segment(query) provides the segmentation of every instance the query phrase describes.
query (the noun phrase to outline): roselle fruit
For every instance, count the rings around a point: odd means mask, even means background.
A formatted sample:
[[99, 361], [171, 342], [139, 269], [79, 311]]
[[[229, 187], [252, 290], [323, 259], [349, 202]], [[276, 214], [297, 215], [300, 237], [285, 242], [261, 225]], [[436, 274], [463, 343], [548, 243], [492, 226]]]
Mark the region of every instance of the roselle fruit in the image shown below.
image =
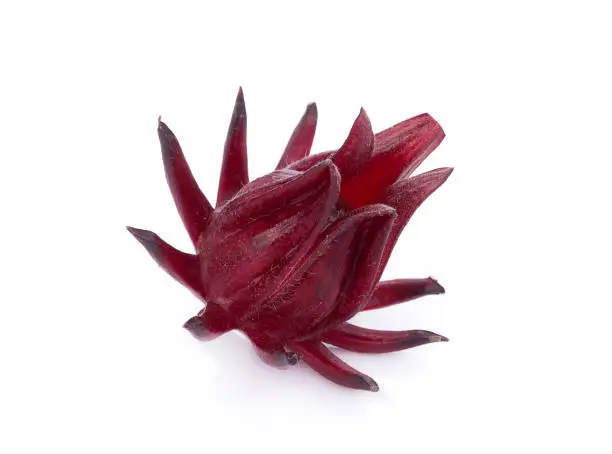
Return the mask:
[[188, 166], [176, 137], [160, 119], [158, 129], [166, 177], [180, 216], [195, 248], [195, 254], [180, 252], [149, 231], [127, 227], [162, 268], [204, 302], [206, 307], [184, 325], [197, 339], [211, 339], [232, 330], [239, 330], [247, 336], [264, 362], [281, 367], [302, 361], [331, 381], [350, 388], [377, 391], [379, 387], [373, 379], [347, 365], [324, 345], [331, 344], [347, 350], [368, 353], [392, 352], [434, 342], [447, 341], [443, 336], [424, 330], [384, 331], [363, 328], [347, 323], [357, 312], [381, 308], [427, 295], [445, 292], [433, 278], [379, 281], [398, 237], [414, 212], [450, 175], [452, 168], [442, 168], [412, 176], [413, 171], [444, 139], [444, 131], [430, 115], [421, 114], [374, 135], [366, 112], [361, 110], [342, 146], [334, 151], [309, 156], [317, 122], [317, 106], [310, 103], [293, 134], [274, 172], [249, 182], [246, 141], [247, 119], [243, 93], [239, 90], [226, 141], [216, 204], [214, 208], [199, 188]]

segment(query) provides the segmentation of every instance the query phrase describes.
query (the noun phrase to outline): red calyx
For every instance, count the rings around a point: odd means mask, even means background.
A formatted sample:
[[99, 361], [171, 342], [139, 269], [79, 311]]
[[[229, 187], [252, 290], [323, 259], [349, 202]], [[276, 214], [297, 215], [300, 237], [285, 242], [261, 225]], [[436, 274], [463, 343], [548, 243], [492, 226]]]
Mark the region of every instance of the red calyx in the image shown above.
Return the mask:
[[323, 345], [327, 343], [349, 350], [367, 353], [385, 353], [449, 339], [424, 330], [380, 331], [357, 327], [346, 322], [360, 311], [378, 309], [428, 295], [444, 293], [444, 289], [433, 279], [403, 279], [379, 282], [394, 245], [404, 227], [418, 207], [448, 178], [453, 169], [441, 168], [412, 177], [413, 171], [444, 139], [444, 131], [430, 115], [422, 114], [374, 135], [366, 112], [361, 110], [346, 140], [337, 150], [310, 156], [318, 116], [315, 104], [310, 104], [292, 135], [275, 171], [249, 183], [246, 132], [247, 118], [243, 92], [239, 90], [226, 141], [216, 206], [212, 207], [195, 182], [177, 139], [161, 120], [158, 129], [166, 178], [181, 218], [195, 248], [194, 255], [176, 250], [151, 231], [127, 227], [162, 268], [206, 303], [205, 308], [183, 325], [199, 340], [209, 340], [236, 328], [248, 336], [262, 360], [276, 367], [292, 366], [299, 358], [331, 381], [350, 388], [377, 391], [378, 387], [374, 380], [350, 367]]

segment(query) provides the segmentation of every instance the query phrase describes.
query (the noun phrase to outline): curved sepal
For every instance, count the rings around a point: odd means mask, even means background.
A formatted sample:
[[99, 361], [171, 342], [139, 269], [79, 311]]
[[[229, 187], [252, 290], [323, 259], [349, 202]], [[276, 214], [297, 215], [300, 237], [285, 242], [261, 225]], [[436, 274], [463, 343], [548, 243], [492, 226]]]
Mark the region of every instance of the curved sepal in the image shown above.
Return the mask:
[[386, 353], [398, 351], [435, 342], [447, 342], [448, 338], [429, 331], [420, 330], [392, 331], [375, 330], [359, 327], [348, 323], [344, 323], [335, 329], [328, 332], [321, 338], [325, 342], [337, 346], [346, 350], [363, 353]]
[[400, 303], [410, 301], [428, 295], [445, 293], [445, 289], [435, 280], [430, 277], [425, 279], [400, 279], [380, 282], [377, 286], [373, 294], [364, 311], [383, 308]]
[[254, 181], [247, 191], [242, 192], [221, 209], [218, 222], [225, 226], [230, 225], [235, 227], [268, 216], [273, 216], [278, 212], [292, 207], [297, 208], [307, 208], [309, 204], [303, 202], [314, 194], [321, 194], [321, 190], [330, 187], [329, 197], [324, 200], [331, 202], [336, 202], [339, 194], [340, 178], [337, 170], [331, 161], [325, 160], [303, 172], [282, 170], [261, 178], [267, 182], [259, 185], [259, 179]]
[[349, 221], [357, 224], [354, 240], [350, 247], [355, 251], [350, 261], [351, 268], [344, 281], [344, 285], [339, 295], [334, 308], [313, 331], [318, 332], [325, 331], [351, 318], [359, 312], [368, 304], [379, 278], [378, 271], [381, 265], [384, 250], [391, 230], [397, 216], [395, 210], [385, 205], [376, 204], [367, 206], [349, 213]]
[[326, 347], [320, 342], [307, 341], [290, 344], [290, 348], [296, 352], [306, 364], [307, 364], [314, 370], [329, 380], [339, 385], [353, 389], [377, 392], [379, 388], [378, 384], [370, 377], [360, 372], [353, 368], [336, 356]]
[[385, 246], [378, 277], [380, 278], [395, 244], [401, 232], [419, 206], [436, 190], [447, 180], [453, 170], [452, 168], [439, 168], [413, 177], [400, 179], [397, 183], [390, 187], [386, 193], [381, 197], [380, 202], [395, 208], [397, 212], [398, 216], [389, 235], [389, 239]]
[[[327, 224], [335, 208], [339, 193], [340, 178], [337, 170], [331, 161], [327, 160], [303, 173], [285, 171], [277, 178], [266, 178], [266, 184], [258, 185], [256, 181], [221, 208], [198, 245], [204, 284], [211, 301], [217, 301], [221, 304], [243, 303], [250, 307], [258, 307], [257, 301], [274, 292], [285, 276], [289, 275], [302, 257], [313, 245], [320, 232]], [[237, 305], [233, 310], [239, 312], [241, 306]]]
[[188, 288], [201, 299], [205, 298], [204, 293], [199, 274], [199, 264], [197, 256], [185, 253], [174, 248], [164, 241], [157, 235], [151, 231], [139, 229], [132, 227], [127, 227], [127, 229], [145, 248], [158, 265], [179, 282]]

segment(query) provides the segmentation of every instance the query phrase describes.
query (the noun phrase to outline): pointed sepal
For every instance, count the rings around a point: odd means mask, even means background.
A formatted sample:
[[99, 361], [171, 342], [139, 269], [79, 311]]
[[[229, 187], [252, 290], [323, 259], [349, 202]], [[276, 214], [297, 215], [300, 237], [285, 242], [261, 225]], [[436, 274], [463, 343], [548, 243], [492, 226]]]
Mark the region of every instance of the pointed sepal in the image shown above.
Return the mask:
[[242, 89], [240, 87], [236, 100], [225, 144], [218, 191], [216, 206], [220, 206], [225, 202], [233, 197], [243, 186], [249, 182], [247, 148], [247, 116], [245, 103]]
[[213, 208], [198, 186], [186, 161], [178, 141], [170, 129], [160, 119], [158, 123], [158, 133], [161, 146], [165, 175], [177, 209], [185, 227], [194, 245], [196, 245], [199, 236], [206, 228]]
[[355, 121], [347, 138], [342, 146], [336, 151], [331, 159], [338, 168], [343, 180], [348, 179], [356, 175], [359, 171], [368, 161], [372, 155], [374, 144], [374, 135], [370, 121], [364, 109], [361, 109], [359, 115]]
[[295, 162], [300, 160], [309, 155], [314, 138], [317, 124], [318, 114], [316, 103], [312, 103], [307, 106], [306, 110], [295, 129], [276, 168], [278, 170], [286, 167]]
[[370, 391], [375, 392], [379, 391], [379, 386], [372, 378], [358, 371], [350, 366], [335, 355], [325, 346], [321, 342], [311, 341], [306, 341], [302, 342], [294, 343], [289, 347], [296, 352], [302, 360], [314, 370], [329, 380], [339, 385], [353, 389]]

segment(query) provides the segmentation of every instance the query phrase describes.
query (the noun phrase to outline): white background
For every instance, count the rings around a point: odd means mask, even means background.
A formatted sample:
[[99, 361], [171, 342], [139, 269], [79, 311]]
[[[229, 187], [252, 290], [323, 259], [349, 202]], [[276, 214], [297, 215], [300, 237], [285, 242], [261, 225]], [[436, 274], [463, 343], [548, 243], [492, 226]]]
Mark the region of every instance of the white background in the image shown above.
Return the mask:
[[[0, 453], [389, 452], [440, 453], [610, 452], [610, 315], [610, 210], [611, 94], [609, 1], [495, 1], [411, 2], [152, 2], [2, 2], [0, 9], [1, 252], [0, 321]], [[430, 112], [443, 126], [448, 137], [421, 169], [454, 165], [453, 176], [419, 211], [401, 237], [385, 278], [436, 276], [448, 293], [359, 317], [364, 326], [391, 329], [425, 328], [448, 336], [452, 341], [385, 356], [342, 354], [343, 358], [379, 381], [380, 393], [354, 392], [331, 384], [304, 367], [281, 372], [259, 363], [245, 339], [233, 333], [209, 343], [198, 343], [180, 326], [201, 308], [195, 298], [162, 272], [123, 227], [127, 224], [154, 230], [176, 247], [189, 251], [189, 243], [165, 184], [156, 132], [157, 115], [161, 115], [178, 136], [203, 191], [214, 201], [223, 144], [237, 89], [242, 84], [247, 102], [251, 176], [271, 171], [308, 101], [318, 101], [320, 123], [313, 150], [322, 151], [341, 145], [361, 105], [367, 110], [376, 131], [419, 113]]]

